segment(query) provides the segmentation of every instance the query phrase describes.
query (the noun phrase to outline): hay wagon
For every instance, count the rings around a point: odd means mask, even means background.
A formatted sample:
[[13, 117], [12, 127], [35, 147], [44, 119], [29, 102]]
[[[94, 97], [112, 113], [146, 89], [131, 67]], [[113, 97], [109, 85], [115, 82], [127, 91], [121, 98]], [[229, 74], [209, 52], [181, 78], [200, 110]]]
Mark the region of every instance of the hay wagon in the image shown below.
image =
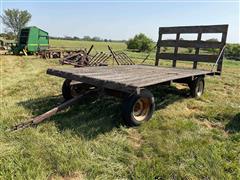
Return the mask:
[[[125, 122], [131, 126], [137, 126], [149, 120], [152, 116], [155, 106], [153, 94], [147, 88], [151, 86], [170, 84], [171, 82], [184, 83], [188, 85], [190, 89], [191, 96], [198, 98], [203, 94], [205, 84], [204, 77], [207, 76], [221, 75], [224, 49], [226, 42], [228, 25], [215, 25], [211, 26], [191, 26], [169, 27], [159, 27], [159, 38], [157, 44], [157, 49], [156, 53], [155, 66], [147, 65], [131, 65], [109, 66], [100, 66], [79, 68], [53, 69], [51, 68], [47, 70], [47, 74], [63, 78], [65, 79], [62, 88], [62, 94], [66, 101], [66, 102], [59, 106], [19, 126], [15, 126], [16, 129], [28, 126], [28, 124], [36, 124], [51, 116], [57, 112], [71, 105], [90, 92], [98, 92], [101, 96], [103, 92], [108, 95], [117, 96], [123, 98], [122, 115]], [[221, 33], [221, 42], [203, 41], [201, 38], [203, 33]], [[179, 36], [182, 34], [197, 34], [197, 40], [184, 40]], [[185, 61], [192, 62], [192, 68], [181, 68], [177, 67], [179, 61]], [[172, 67], [159, 67], [159, 60], [172, 60]], [[194, 54], [184, 54], [179, 52], [179, 48], [194, 48], [195, 50]], [[212, 63], [211, 70], [206, 70], [198, 69], [199, 63]], [[214, 49], [219, 52], [216, 54], [201, 54], [201, 49], [205, 49], [208, 48]], [[176, 34], [176, 40], [165, 40], [161, 38], [166, 34]], [[163, 51], [164, 47], [171, 47], [174, 51], [171, 53], [167, 53]]]
[[[94, 67], [61, 69], [48, 69], [47, 74], [64, 78], [65, 80], [62, 87], [63, 97], [68, 100], [82, 93], [87, 90], [94, 89], [98, 89], [108, 94], [116, 96], [124, 97], [122, 113], [126, 123], [130, 125], [138, 125], [150, 119], [154, 111], [154, 98], [152, 94], [147, 88], [150, 86], [175, 82], [188, 84], [192, 97], [199, 97], [203, 94], [205, 85], [204, 78], [207, 75], [220, 75], [222, 70], [223, 54], [227, 33], [228, 25], [216, 25], [213, 26], [163, 27], [159, 28], [159, 38], [157, 44], [157, 48], [155, 66], [145, 65], [134, 65], [116, 66]], [[203, 33], [221, 33], [222, 37], [221, 42], [204, 41], [200, 40]], [[199, 53], [201, 48], [211, 48], [219, 50], [218, 54], [214, 55], [203, 55]], [[193, 62], [192, 69], [181, 68], [177, 68], [177, 61], [189, 61]], [[192, 41], [179, 39], [181, 34], [188, 34], [197, 33], [197, 40]], [[195, 48], [195, 54], [184, 54], [178, 53], [178, 47], [189, 48]], [[211, 70], [203, 70], [197, 69], [198, 64], [202, 62], [214, 64]], [[160, 59], [166, 60], [172, 60], [172, 68], [158, 67]], [[163, 34], [176, 34], [176, 40], [162, 40]], [[174, 47], [174, 53], [165, 53], [161, 51], [163, 47]]]

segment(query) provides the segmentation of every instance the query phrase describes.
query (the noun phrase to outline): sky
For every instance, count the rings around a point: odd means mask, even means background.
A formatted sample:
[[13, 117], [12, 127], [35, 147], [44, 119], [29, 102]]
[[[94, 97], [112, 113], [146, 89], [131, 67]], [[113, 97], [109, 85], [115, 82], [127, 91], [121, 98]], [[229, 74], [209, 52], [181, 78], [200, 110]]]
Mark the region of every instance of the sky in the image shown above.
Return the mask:
[[[234, 43], [240, 43], [240, 0], [181, 0], [137, 0], [117, 0], [113, 1], [103, 0], [93, 0], [89, 1], [85, 0], [69, 0], [71, 1], [63, 0], [1, 0], [1, 14], [4, 9], [10, 9], [15, 8], [23, 10], [27, 10], [32, 14], [32, 18], [28, 26], [36, 26], [48, 32], [50, 36], [75, 36], [82, 37], [87, 35], [92, 37], [94, 36], [98, 36], [104, 39], [126, 40], [141, 32], [144, 33], [155, 41], [157, 41], [158, 35], [158, 28], [168, 26], [195, 25], [204, 25], [229, 24], [229, 28], [227, 42]], [[211, 35], [206, 35], [205, 38], [211, 38]], [[5, 31], [1, 23], [1, 31]]]

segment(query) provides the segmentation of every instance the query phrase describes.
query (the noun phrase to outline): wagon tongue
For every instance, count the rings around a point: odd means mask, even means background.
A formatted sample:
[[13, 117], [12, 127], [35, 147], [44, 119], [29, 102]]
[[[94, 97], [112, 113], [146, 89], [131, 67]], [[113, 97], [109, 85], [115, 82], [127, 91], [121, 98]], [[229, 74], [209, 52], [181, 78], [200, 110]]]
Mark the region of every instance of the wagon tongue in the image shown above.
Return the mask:
[[10, 129], [7, 129], [7, 131], [16, 131], [21, 130], [27, 128], [31, 126], [34, 126], [42, 122], [48, 118], [54, 115], [58, 112], [67, 108], [79, 102], [85, 97], [92, 94], [96, 93], [99, 90], [97, 89], [93, 89], [86, 92], [85, 93], [75, 97], [63, 103], [44, 113], [40, 115], [23, 122], [20, 123], [11, 127]]

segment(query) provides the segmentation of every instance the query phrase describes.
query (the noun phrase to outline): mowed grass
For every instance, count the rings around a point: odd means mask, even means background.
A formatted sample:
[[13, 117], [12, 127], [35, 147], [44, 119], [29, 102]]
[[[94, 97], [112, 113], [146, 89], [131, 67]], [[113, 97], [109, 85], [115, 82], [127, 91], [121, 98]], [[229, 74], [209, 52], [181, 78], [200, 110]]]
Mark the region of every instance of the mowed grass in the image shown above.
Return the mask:
[[150, 89], [154, 93], [156, 104], [156, 111], [149, 122], [140, 127], [134, 128], [129, 128], [123, 125], [121, 118], [121, 100], [111, 97], [91, 98], [76, 106], [69, 108], [58, 114], [36, 127], [17, 132], [11, 133], [4, 131], [10, 126], [27, 119], [45, 112], [63, 101], [61, 94], [61, 86], [64, 79], [46, 75], [46, 68], [60, 66], [57, 60], [44, 60], [31, 56], [27, 57], [13, 56], [0, 56], [1, 66], [1, 90], [0, 147], [0, 179], [107, 179], [240, 179], [240, 173], [240, 62], [225, 60], [222, 77], [207, 77], [205, 93], [199, 100], [188, 97], [189, 91], [187, 87], [182, 85], [173, 85], [169, 88], [165, 87], [157, 87]]

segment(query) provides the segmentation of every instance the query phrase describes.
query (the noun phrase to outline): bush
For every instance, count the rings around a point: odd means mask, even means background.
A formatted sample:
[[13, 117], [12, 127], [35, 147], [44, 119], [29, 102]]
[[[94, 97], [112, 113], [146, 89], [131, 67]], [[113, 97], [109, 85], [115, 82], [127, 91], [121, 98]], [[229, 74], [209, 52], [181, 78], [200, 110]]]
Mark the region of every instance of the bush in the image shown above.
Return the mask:
[[135, 35], [133, 39], [129, 39], [126, 44], [127, 44], [127, 49], [136, 50], [140, 52], [149, 51], [153, 48], [153, 41], [144, 34], [142, 33], [138, 34], [140, 35]]
[[9, 32], [7, 33], [2, 33], [1, 32], [0, 37], [2, 37], [7, 40], [13, 40], [17, 39], [17, 36], [12, 33], [13, 32]]
[[[218, 50], [214, 48], [202, 48], [212, 54], [218, 54]], [[212, 38], [207, 40], [205, 41], [207, 42], [219, 42], [217, 38]]]
[[225, 57], [231, 59], [240, 60], [240, 45], [238, 44], [228, 44], [225, 49]]
[[[229, 59], [240, 60], [240, 44], [227, 44], [225, 50], [224, 56]], [[209, 53], [218, 54], [219, 52], [219, 50], [212, 48], [202, 48], [205, 50], [209, 52]], [[213, 38], [205, 41], [218, 42], [218, 39], [215, 39]]]
[[192, 53], [194, 49], [192, 48], [188, 48], [188, 53], [192, 54], [190, 53]]

